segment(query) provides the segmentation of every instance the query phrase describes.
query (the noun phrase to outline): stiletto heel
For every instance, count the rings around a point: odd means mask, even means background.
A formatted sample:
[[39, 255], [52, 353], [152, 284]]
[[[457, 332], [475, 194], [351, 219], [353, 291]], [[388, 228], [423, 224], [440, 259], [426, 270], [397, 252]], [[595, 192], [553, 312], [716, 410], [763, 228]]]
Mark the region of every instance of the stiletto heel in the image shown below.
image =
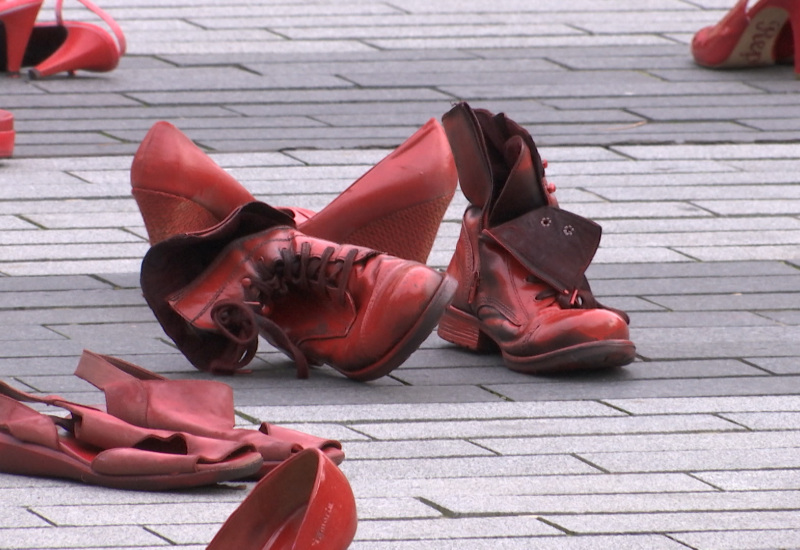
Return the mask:
[[113, 18], [89, 0], [80, 0], [80, 2], [103, 20], [111, 29], [113, 36], [102, 28], [94, 24], [74, 21], [64, 21], [62, 15], [63, 0], [56, 0], [56, 22], [37, 24], [33, 29], [23, 63], [26, 66], [34, 66], [29, 71], [30, 78], [42, 78], [65, 71], [74, 76], [76, 70], [84, 70], [94, 72], [107, 72], [116, 68], [121, 57], [126, 52], [126, 42], [122, 30]]
[[702, 66], [719, 69], [757, 67], [789, 62], [794, 59], [796, 74], [800, 74], [800, 62], [796, 51], [800, 34], [800, 6], [796, 0], [761, 0], [748, 11], [747, 6], [748, 0], [739, 0], [733, 8], [715, 25], [704, 28], [697, 32], [692, 41], [691, 50], [695, 61]]
[[10, 0], [0, 4], [0, 55], [0, 63], [5, 63], [0, 68], [4, 72], [16, 73], [20, 71], [28, 42], [35, 24], [36, 18], [42, 4], [42, 0]]
[[14, 122], [13, 114], [7, 111], [0, 110], [0, 158], [4, 158], [12, 156], [13, 152], [15, 139]]

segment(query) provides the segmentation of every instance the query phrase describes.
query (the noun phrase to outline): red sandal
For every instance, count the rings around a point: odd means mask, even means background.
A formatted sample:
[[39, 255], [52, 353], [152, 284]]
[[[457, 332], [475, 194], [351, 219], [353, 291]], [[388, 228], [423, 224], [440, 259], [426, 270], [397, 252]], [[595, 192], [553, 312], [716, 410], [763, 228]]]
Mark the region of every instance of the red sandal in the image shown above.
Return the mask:
[[[73, 479], [90, 484], [123, 489], [148, 490], [164, 490], [202, 486], [245, 477], [260, 469], [262, 458], [251, 445], [212, 439], [174, 431], [144, 429], [130, 424], [94, 408], [71, 403], [57, 396], [38, 397], [0, 383], [0, 471], [7, 473]], [[47, 416], [18, 401], [39, 402], [64, 409], [71, 414], [65, 418]]]
[[98, 354], [85, 350], [74, 373], [105, 392], [108, 413], [125, 421], [142, 427], [182, 431], [202, 436], [251, 444], [261, 453], [264, 463], [253, 477], [261, 477], [294, 454], [306, 448], [318, 448], [335, 464], [340, 464], [345, 458], [340, 442], [321, 438], [294, 430], [264, 423], [257, 430], [235, 429], [233, 393], [230, 385], [210, 380], [170, 380], [136, 365], [114, 357]]
[[[309, 236], [331, 241], [362, 246], [421, 263], [426, 262], [443, 217], [456, 189], [457, 173], [444, 130], [436, 119], [431, 119], [395, 150], [350, 186], [327, 206], [317, 213], [298, 207], [278, 208], [293, 217], [298, 229]], [[163, 121], [155, 124], [144, 138], [134, 158], [131, 169], [132, 192], [143, 218], [150, 242], [154, 245], [174, 235], [203, 231], [219, 223], [238, 207], [256, 200], [245, 188], [172, 124]]]

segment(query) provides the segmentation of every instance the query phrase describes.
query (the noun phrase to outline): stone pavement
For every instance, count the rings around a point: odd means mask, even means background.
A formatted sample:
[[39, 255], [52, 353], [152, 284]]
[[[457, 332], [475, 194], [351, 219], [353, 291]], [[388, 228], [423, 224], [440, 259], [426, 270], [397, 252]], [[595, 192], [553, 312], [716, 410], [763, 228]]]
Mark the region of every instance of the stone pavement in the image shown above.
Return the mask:
[[[203, 378], [169, 343], [139, 294], [138, 267], [147, 246], [143, 224], [129, 192], [128, 171], [132, 155], [151, 123], [164, 118], [179, 126], [260, 198], [273, 204], [320, 208], [430, 118], [441, 116], [456, 99], [507, 114], [533, 132], [562, 205], [603, 224], [605, 237], [588, 276], [602, 301], [630, 312], [639, 358], [632, 366], [612, 372], [556, 377], [530, 377], [506, 370], [499, 358], [456, 350], [434, 335], [393, 375], [368, 384], [349, 382], [326, 367], [299, 381], [287, 359], [263, 346], [251, 374], [231, 378], [242, 427], [263, 419], [343, 441], [348, 458], [343, 465], [360, 506], [355, 550], [506, 549], [723, 549], [800, 548], [800, 103], [800, 86], [787, 66], [747, 71], [710, 71], [693, 66], [686, 46], [696, 30], [719, 19], [734, 0], [391, 0], [300, 1], [296, 0], [103, 0], [130, 39], [129, 53], [114, 73], [43, 80], [2, 79], [0, 107], [15, 112], [19, 132], [15, 157], [0, 165], [0, 378], [17, 386], [97, 404], [101, 394], [71, 375], [82, 348], [117, 355], [172, 377]], [[0, 474], [0, 548], [203, 548], [252, 485], [234, 484], [183, 492], [124, 492], [66, 482]], [[465, 200], [457, 194], [429, 262], [443, 269], [453, 251]], [[87, 19], [87, 13], [68, 1], [69, 19]], [[40, 18], [53, 18], [49, 1]]]

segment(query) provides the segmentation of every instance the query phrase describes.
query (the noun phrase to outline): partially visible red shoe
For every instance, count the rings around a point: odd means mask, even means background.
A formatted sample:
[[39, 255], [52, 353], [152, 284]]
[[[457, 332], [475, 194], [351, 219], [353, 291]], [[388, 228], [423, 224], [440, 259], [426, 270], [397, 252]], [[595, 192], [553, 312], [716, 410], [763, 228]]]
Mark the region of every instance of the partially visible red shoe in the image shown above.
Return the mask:
[[420, 263], [385, 255], [367, 248], [331, 242], [305, 235], [293, 228], [291, 218], [264, 203], [252, 202], [236, 210], [220, 224], [204, 232], [176, 236], [151, 247], [142, 261], [141, 286], [144, 297], [166, 332], [197, 369], [229, 374], [249, 363], [257, 350], [259, 335], [294, 359], [299, 377], [308, 378], [308, 366], [327, 364], [353, 380], [368, 381], [385, 375], [405, 361], [431, 333], [455, 290], [455, 280]]
[[227, 384], [210, 380], [171, 380], [121, 359], [84, 350], [75, 373], [78, 376], [104, 391], [108, 413], [129, 423], [146, 428], [180, 431], [211, 438], [250, 444], [262, 455], [263, 465], [253, 476], [260, 478], [295, 453], [310, 447], [319, 448], [337, 465], [345, 459], [340, 443], [264, 422], [257, 430], [235, 428], [235, 414], [232, 388]]
[[357, 527], [357, 515], [355, 499], [348, 480], [340, 470], [317, 449], [308, 449], [293, 456], [261, 480], [227, 520], [207, 547], [208, 550], [344, 550], [348, 548], [355, 535]]
[[0, 71], [16, 74], [20, 71], [27, 47], [38, 13], [43, 2], [42, 0], [6, 0], [0, 3], [0, 37], [4, 37], [4, 42], [0, 43]]
[[[299, 230], [310, 236], [341, 243], [358, 245], [422, 263], [426, 261], [443, 217], [457, 186], [457, 174], [446, 136], [439, 122], [432, 119], [318, 213], [299, 208], [279, 208], [293, 216]], [[131, 170], [132, 192], [142, 214], [151, 244], [155, 244], [174, 235], [201, 231], [218, 223], [238, 207], [256, 200], [244, 187], [212, 160], [184, 134], [168, 122], [158, 122], [151, 129], [142, 142], [134, 158]]]
[[111, 30], [111, 33], [92, 23], [64, 20], [62, 14], [63, 0], [56, 0], [56, 18], [55, 22], [36, 23], [30, 36], [23, 61], [23, 66], [32, 66], [28, 74], [33, 78], [42, 78], [62, 72], [73, 74], [78, 70], [94, 72], [108, 72], [116, 68], [121, 57], [126, 52], [126, 41], [121, 28], [111, 16], [89, 0], [78, 0], [104, 21]]
[[13, 114], [7, 111], [0, 110], [0, 158], [11, 157], [13, 153], [15, 140], [14, 121]]
[[800, 3], [796, 0], [760, 0], [748, 10], [748, 0], [739, 0], [729, 12], [715, 25], [703, 28], [694, 37], [691, 46], [691, 52], [696, 62], [701, 66], [719, 69], [755, 67], [794, 62], [796, 75], [800, 77], [800, 58], [797, 54], [797, 48], [800, 43]]

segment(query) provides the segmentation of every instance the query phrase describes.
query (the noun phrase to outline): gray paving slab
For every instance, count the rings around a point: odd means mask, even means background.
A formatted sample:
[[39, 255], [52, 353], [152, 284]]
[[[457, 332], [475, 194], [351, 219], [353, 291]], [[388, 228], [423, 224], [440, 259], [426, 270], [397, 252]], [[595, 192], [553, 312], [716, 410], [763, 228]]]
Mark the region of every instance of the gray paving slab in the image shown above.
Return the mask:
[[[789, 66], [719, 72], [694, 66], [688, 48], [694, 31], [721, 19], [732, 1], [622, 0], [615, 3], [503, 0], [488, 8], [479, 0], [311, 3], [264, 0], [222, 4], [203, 0], [102, 0], [126, 32], [130, 49], [115, 72], [38, 80], [4, 79], [2, 108], [14, 111], [18, 134], [14, 158], [0, 162], [0, 378], [14, 386], [101, 404], [102, 394], [71, 375], [83, 347], [114, 354], [176, 379], [213, 380], [192, 367], [163, 334], [141, 296], [137, 275], [148, 237], [128, 187], [131, 158], [148, 128], [158, 120], [171, 120], [262, 201], [320, 209], [429, 119], [438, 118], [458, 99], [508, 115], [532, 131], [563, 206], [601, 222], [605, 234], [588, 276], [600, 301], [630, 311], [638, 361], [617, 371], [538, 378], [508, 371], [499, 355], [462, 351], [433, 335], [391, 376], [357, 385], [328, 368], [314, 369], [309, 380], [297, 380], [290, 360], [263, 342], [250, 374], [231, 377], [240, 427], [254, 428], [261, 419], [343, 441], [347, 457], [343, 465], [356, 495], [361, 523], [352, 548], [364, 550], [473, 549], [760, 549], [798, 546], [798, 427], [800, 215], [798, 188], [800, 97]], [[110, 490], [72, 482], [0, 474], [0, 546], [12, 549], [202, 548], [254, 484], [240, 483], [189, 491], [158, 493]], [[466, 200], [458, 191], [434, 245], [429, 264], [443, 270], [452, 257]], [[74, 21], [90, 17], [81, 6], [68, 4], [64, 15]], [[52, 19], [52, 1], [41, 15]]]

